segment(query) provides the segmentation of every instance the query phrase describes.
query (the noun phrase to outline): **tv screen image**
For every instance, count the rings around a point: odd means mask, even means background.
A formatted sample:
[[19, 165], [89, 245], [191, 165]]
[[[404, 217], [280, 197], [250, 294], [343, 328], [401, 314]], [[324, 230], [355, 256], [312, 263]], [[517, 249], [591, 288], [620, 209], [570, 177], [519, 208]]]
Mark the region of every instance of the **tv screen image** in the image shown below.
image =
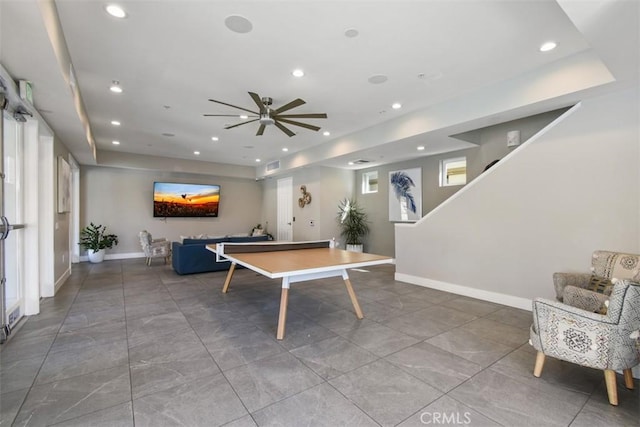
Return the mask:
[[153, 217], [217, 217], [218, 213], [220, 197], [220, 185], [198, 184], [191, 184], [160, 182], [154, 182], [153, 198], [154, 202]]

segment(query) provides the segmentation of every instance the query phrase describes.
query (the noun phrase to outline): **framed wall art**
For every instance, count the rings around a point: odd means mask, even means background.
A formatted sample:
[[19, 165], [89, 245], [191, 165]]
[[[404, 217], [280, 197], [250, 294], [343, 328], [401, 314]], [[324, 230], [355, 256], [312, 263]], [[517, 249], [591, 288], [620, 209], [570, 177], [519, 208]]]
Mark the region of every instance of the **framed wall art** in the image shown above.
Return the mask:
[[421, 168], [414, 168], [410, 169], [394, 171], [389, 172], [389, 221], [396, 222], [414, 222], [418, 220], [422, 217], [422, 191]]
[[58, 172], [57, 176], [58, 192], [58, 213], [63, 213], [70, 212], [71, 208], [70, 179], [70, 165], [62, 156], [58, 156]]

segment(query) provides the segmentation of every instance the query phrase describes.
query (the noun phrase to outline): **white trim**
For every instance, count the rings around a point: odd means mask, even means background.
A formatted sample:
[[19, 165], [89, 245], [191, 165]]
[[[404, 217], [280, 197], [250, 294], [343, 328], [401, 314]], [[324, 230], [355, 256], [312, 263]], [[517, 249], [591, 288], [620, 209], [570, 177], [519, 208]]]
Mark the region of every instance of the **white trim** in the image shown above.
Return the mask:
[[[144, 252], [137, 252], [133, 253], [120, 253], [105, 255], [105, 260], [115, 260], [126, 259], [145, 258]], [[89, 259], [88, 255], [84, 255], [79, 258], [79, 262], [87, 262]]]
[[70, 263], [78, 263], [80, 258], [79, 232], [80, 216], [80, 172], [79, 165], [73, 156], [69, 153], [68, 160], [71, 167], [71, 205], [72, 207], [70, 215], [69, 233], [70, 251]]
[[532, 311], [532, 300], [524, 298], [484, 290], [440, 281], [401, 273], [395, 273], [395, 280], [430, 288], [491, 302], [525, 310]]
[[55, 220], [54, 215], [56, 208], [54, 197], [56, 193], [55, 189], [54, 158], [54, 140], [52, 136], [47, 136], [41, 135], [39, 139], [39, 187], [38, 192], [39, 202], [38, 206], [39, 212], [39, 244], [40, 297], [50, 297], [54, 296], [55, 289], [54, 266], [54, 238]]
[[66, 281], [71, 275], [71, 266], [69, 266], [67, 270], [56, 280], [54, 288], [54, 292], [57, 293], [59, 289], [63, 286]]
[[40, 126], [41, 122], [28, 119], [25, 128], [29, 138], [25, 136], [23, 148], [24, 185], [23, 190], [24, 215], [23, 220], [25, 225], [23, 242], [24, 264], [23, 288], [24, 292], [24, 315], [34, 315], [40, 313], [40, 301], [41, 295], [39, 270], [42, 253], [39, 249], [40, 218], [42, 206], [40, 196], [41, 175], [43, 171], [39, 168], [40, 162], [40, 142], [43, 137], [43, 130]]

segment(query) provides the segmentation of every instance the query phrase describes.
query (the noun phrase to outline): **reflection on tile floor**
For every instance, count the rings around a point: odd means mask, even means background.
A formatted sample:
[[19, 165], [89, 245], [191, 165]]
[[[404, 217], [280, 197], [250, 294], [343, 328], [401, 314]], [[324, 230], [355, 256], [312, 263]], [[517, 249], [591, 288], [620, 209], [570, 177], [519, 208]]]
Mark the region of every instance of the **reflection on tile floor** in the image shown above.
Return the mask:
[[547, 358], [542, 378], [532, 377], [535, 353], [528, 344], [529, 312], [395, 281], [393, 265], [349, 272], [366, 318], [357, 321], [342, 281], [334, 278], [295, 284], [291, 290], [285, 340], [275, 340], [280, 293], [279, 284], [245, 269], [236, 271], [229, 294], [220, 293], [226, 272], [178, 276], [166, 265], [146, 266], [142, 259], [75, 264], [72, 275], [54, 298], [43, 300], [41, 314], [25, 319], [0, 351], [0, 426], [169, 426], [266, 426], [409, 426], [434, 425], [510, 426], [521, 425], [588, 426], [636, 426], [640, 417], [640, 387], [630, 391], [619, 385], [619, 407], [608, 406], [602, 372]]

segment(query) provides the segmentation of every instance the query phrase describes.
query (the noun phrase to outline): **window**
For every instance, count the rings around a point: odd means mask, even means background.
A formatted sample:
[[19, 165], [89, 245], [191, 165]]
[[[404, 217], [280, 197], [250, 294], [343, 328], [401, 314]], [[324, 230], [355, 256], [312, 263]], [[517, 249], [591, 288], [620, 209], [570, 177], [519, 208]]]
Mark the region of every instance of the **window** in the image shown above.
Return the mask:
[[362, 174], [362, 194], [377, 193], [378, 189], [378, 171], [372, 171], [370, 172], [366, 172]]
[[441, 161], [440, 168], [440, 187], [449, 186], [466, 185], [466, 157], [457, 158], [445, 159]]

